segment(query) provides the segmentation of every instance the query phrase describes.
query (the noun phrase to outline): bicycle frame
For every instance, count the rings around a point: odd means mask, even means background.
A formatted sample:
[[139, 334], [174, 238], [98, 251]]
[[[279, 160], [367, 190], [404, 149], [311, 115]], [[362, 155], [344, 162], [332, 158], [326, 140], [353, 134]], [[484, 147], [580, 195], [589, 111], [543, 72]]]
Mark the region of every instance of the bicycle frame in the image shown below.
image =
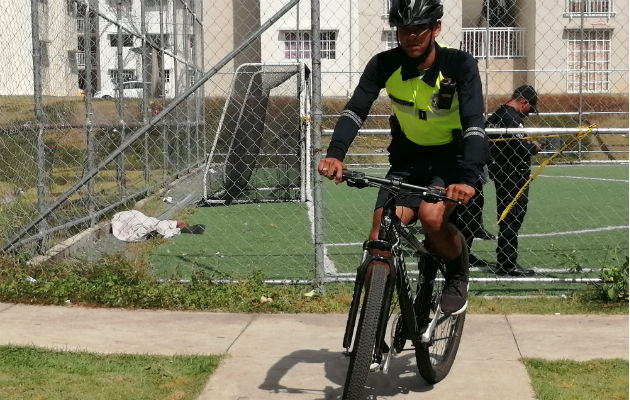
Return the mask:
[[[437, 313], [426, 329], [424, 324], [419, 323], [414, 303], [414, 296], [407, 270], [404, 261], [402, 238], [419, 257], [434, 257], [407, 227], [403, 226], [395, 211], [395, 202], [389, 200], [384, 207], [379, 234], [379, 240], [369, 240], [364, 242], [362, 261], [357, 271], [352, 300], [346, 326], [343, 342], [343, 347], [349, 350], [353, 340], [361, 298], [361, 292], [367, 277], [370, 272], [369, 267], [374, 261], [387, 264], [389, 268], [389, 276], [386, 287], [386, 300], [384, 304], [385, 309], [381, 311], [377, 334], [377, 343], [383, 343], [385, 337], [394, 288], [397, 292], [402, 316], [406, 330], [405, 336], [410, 339], [419, 339], [424, 343], [429, 342], [433, 328], [437, 325], [439, 313]], [[376, 359], [382, 360], [383, 349], [376, 345], [375, 352]]]

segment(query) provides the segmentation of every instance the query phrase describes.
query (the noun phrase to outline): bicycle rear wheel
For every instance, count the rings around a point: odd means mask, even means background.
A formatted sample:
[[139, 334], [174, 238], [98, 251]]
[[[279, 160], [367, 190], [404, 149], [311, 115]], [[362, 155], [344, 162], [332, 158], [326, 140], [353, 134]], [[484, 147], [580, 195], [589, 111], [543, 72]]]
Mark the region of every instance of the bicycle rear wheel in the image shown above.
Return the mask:
[[[458, 350], [464, 326], [466, 312], [456, 315], [441, 315], [428, 343], [422, 343], [419, 339], [413, 341], [415, 349], [417, 365], [420, 375], [428, 382], [433, 384], [442, 380], [450, 371]], [[425, 265], [422, 272], [421, 286], [418, 293], [420, 305], [420, 321], [427, 321], [433, 318], [439, 303], [444, 281], [441, 270], [433, 265]]]
[[372, 262], [370, 266], [371, 272], [364, 288], [364, 295], [358, 325], [356, 329], [355, 338], [345, 382], [343, 396], [343, 400], [364, 400], [365, 385], [373, 358], [374, 351], [377, 344], [377, 332], [385, 301], [387, 276], [389, 267], [381, 262]]

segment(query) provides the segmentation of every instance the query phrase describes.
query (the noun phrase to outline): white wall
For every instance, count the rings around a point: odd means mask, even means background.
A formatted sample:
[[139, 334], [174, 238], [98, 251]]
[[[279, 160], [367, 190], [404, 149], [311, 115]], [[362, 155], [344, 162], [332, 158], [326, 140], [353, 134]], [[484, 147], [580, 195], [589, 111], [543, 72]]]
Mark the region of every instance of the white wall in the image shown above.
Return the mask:
[[3, 7], [4, 12], [0, 13], [0, 48], [2, 48], [0, 55], [0, 95], [28, 95], [33, 93], [33, 84], [31, 26], [30, 21], [31, 17], [30, 0], [16, 0], [13, 7]]

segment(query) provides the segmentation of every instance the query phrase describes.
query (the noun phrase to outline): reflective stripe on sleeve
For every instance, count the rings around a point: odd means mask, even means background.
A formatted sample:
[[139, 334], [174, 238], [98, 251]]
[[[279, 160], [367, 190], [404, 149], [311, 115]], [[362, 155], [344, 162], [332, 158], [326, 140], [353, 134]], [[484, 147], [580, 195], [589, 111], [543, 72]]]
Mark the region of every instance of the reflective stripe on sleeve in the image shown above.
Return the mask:
[[468, 137], [474, 136], [478, 136], [482, 138], [485, 138], [485, 132], [482, 128], [478, 127], [471, 127], [467, 128], [463, 135], [464, 139]]
[[351, 110], [345, 109], [340, 113], [340, 117], [344, 116], [349, 118], [356, 123], [356, 125], [360, 128], [363, 124], [364, 121], [355, 113]]

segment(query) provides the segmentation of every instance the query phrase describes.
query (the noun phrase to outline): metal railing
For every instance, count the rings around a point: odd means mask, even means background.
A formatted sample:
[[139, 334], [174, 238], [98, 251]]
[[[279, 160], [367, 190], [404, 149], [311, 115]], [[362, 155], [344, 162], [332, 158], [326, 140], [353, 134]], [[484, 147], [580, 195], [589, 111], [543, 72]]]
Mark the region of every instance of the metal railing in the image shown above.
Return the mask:
[[[580, 132], [582, 128], [563, 128], [541, 127], [539, 128], [486, 128], [486, 132], [490, 138], [500, 135], [512, 135], [539, 136], [542, 140], [547, 135], [574, 135]], [[567, 150], [562, 153], [577, 155], [580, 161], [587, 161], [581, 157], [590, 154], [618, 154], [623, 155], [627, 154], [627, 149], [619, 150], [601, 149], [595, 150], [579, 149], [577, 150]], [[601, 128], [597, 127], [593, 129], [593, 134], [623, 135], [627, 136], [630, 132], [629, 128]], [[371, 136], [387, 136], [391, 134], [390, 129], [369, 129], [364, 128], [359, 129], [358, 136], [368, 137]], [[363, 157], [387, 157], [388, 153], [381, 149], [376, 149], [372, 152], [348, 152], [346, 156]], [[332, 136], [334, 129], [322, 129], [322, 136]], [[540, 151], [541, 155], [555, 154], [555, 149], [544, 151]], [[617, 162], [622, 162], [627, 161], [626, 157], [621, 157]], [[379, 165], [387, 165], [387, 163], [379, 163]]]
[[[77, 52], [76, 55], [76, 63], [78, 67], [85, 67], [86, 63], [86, 53], [84, 52]], [[93, 61], [96, 57], [96, 52], [90, 52]]]
[[565, 12], [564, 16], [573, 17], [578, 17], [583, 14], [586, 16], [600, 17], [601, 16], [609, 17], [614, 15], [613, 4], [612, 0], [565, 0]]
[[526, 29], [514, 27], [504, 27], [500, 28], [463, 28], [462, 31], [464, 50], [470, 53], [476, 58], [504, 58], [509, 59], [525, 57], [525, 37]]

